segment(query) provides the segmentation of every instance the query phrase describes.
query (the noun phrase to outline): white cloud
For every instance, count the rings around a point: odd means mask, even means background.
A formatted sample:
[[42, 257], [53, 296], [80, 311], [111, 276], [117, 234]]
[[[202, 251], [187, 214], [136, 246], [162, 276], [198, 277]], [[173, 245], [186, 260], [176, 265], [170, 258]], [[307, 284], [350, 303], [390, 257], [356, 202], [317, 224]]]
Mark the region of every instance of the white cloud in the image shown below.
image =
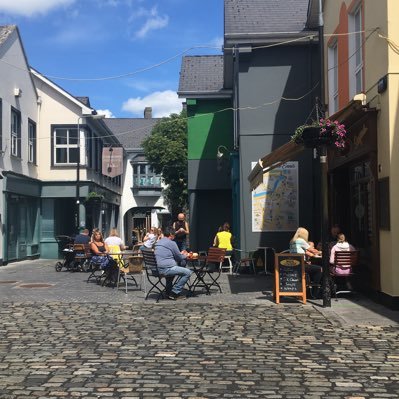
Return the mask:
[[124, 102], [122, 108], [123, 110], [131, 113], [134, 115], [142, 116], [144, 111], [144, 107], [152, 107], [153, 111], [153, 117], [163, 117], [168, 116], [172, 113], [180, 113], [182, 109], [182, 105], [183, 99], [178, 98], [177, 93], [171, 90], [164, 91], [157, 91], [146, 96], [142, 97], [131, 98]]
[[141, 6], [135, 13], [130, 16], [129, 21], [130, 22], [137, 19], [146, 18], [145, 22], [137, 32], [136, 30], [135, 36], [138, 38], [144, 38], [150, 31], [163, 28], [167, 26], [169, 22], [169, 18], [168, 15], [159, 15], [158, 10], [156, 6], [155, 6], [150, 9], [147, 9]]
[[97, 114], [101, 115], [105, 115], [106, 118], [115, 118], [115, 117], [112, 112], [108, 109], [100, 110], [102, 109], [97, 109]]
[[8, 14], [17, 15], [21, 15], [27, 17], [31, 17], [35, 15], [41, 14], [45, 14], [52, 10], [63, 6], [67, 6], [75, 2], [75, 0], [16, 0], [12, 1], [8, 0], [0, 0], [0, 12]]

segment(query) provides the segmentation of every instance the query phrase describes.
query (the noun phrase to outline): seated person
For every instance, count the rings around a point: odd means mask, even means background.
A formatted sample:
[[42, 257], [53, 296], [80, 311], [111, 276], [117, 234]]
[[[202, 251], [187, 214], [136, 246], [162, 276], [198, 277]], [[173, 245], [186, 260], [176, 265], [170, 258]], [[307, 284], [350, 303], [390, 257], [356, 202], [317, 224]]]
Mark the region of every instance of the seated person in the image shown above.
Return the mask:
[[[338, 233], [338, 240], [336, 244], [331, 248], [330, 257], [330, 264], [334, 264], [335, 258], [335, 254], [336, 252], [345, 251], [354, 251], [355, 249], [352, 245], [347, 242], [344, 234], [340, 233], [339, 235]], [[337, 267], [336, 273], [339, 274], [350, 274], [350, 265], [348, 265], [346, 269], [344, 265], [339, 271]]]
[[310, 241], [308, 242], [309, 246], [309, 247], [305, 252], [307, 258], [311, 258], [315, 256], [320, 256], [322, 252], [315, 248], [314, 243], [315, 242]]
[[93, 255], [92, 257], [92, 261], [99, 264], [102, 269], [108, 268], [109, 262], [109, 258], [107, 255], [109, 251], [108, 245], [105, 243], [101, 232], [97, 229], [93, 231], [92, 238], [90, 245], [90, 248]]
[[[172, 228], [166, 228], [163, 234], [164, 237], [157, 241], [155, 245], [155, 255], [159, 272], [166, 277], [166, 290], [169, 294], [168, 298], [173, 300], [186, 298], [180, 294], [184, 286], [189, 279], [192, 273], [192, 271], [184, 267], [178, 265], [186, 260], [186, 255], [181, 253], [174, 239], [175, 237], [175, 230]], [[174, 276], [179, 276], [181, 277], [172, 290], [172, 284]]]
[[[308, 242], [309, 233], [304, 227], [299, 227], [290, 242], [290, 253], [302, 254], [305, 256], [307, 249], [308, 251], [311, 247]], [[320, 284], [322, 276], [322, 270], [321, 266], [313, 265], [306, 263], [305, 266], [305, 271], [309, 276], [312, 283], [316, 284]]]
[[122, 240], [119, 236], [118, 232], [116, 228], [112, 228], [110, 231], [109, 236], [105, 239], [104, 243], [108, 246], [118, 246], [122, 252], [126, 248]]
[[226, 249], [226, 251], [225, 255], [227, 256], [231, 256], [232, 263], [233, 261], [234, 263], [233, 256], [233, 241], [234, 239], [232, 234], [230, 231], [230, 227], [229, 223], [225, 222], [218, 230], [219, 230], [214, 239], [214, 241], [213, 246], [219, 248]]
[[151, 227], [150, 229], [144, 237], [143, 240], [143, 244], [140, 248], [140, 250], [145, 249], [152, 249], [154, 245], [158, 238], [156, 233], [158, 229], [154, 227]]
[[86, 229], [81, 230], [81, 232], [77, 235], [76, 235], [74, 240], [74, 244], [88, 244], [90, 243], [89, 230], [85, 228]]

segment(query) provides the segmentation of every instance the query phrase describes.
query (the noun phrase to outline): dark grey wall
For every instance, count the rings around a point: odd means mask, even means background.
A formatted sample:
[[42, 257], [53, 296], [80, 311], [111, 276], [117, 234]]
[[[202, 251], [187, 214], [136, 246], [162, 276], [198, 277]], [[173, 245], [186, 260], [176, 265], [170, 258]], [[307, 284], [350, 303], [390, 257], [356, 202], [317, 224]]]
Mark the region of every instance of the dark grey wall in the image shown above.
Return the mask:
[[213, 240], [218, 230], [218, 227], [227, 221], [231, 224], [232, 216], [232, 198], [231, 190], [197, 190], [189, 192], [190, 210], [190, 248], [196, 251], [201, 250], [206, 250], [213, 244]]
[[[241, 181], [240, 185], [242, 201], [240, 211], [241, 231], [240, 236], [242, 248], [248, 250], [254, 249], [259, 246], [273, 246], [279, 251], [287, 248], [293, 232], [269, 233], [252, 233], [252, 208], [250, 187], [247, 178], [250, 172], [251, 162], [256, 161], [280, 146], [288, 142], [296, 127], [306, 122], [315, 104], [315, 97], [319, 95], [317, 83], [319, 81], [318, 60], [316, 50], [306, 46], [277, 47], [268, 49], [256, 50], [245, 56], [240, 55], [240, 61], [238, 81], [239, 89], [239, 126]], [[313, 185], [314, 175], [313, 154], [311, 150], [305, 150], [303, 154], [294, 160], [299, 160], [299, 225], [304, 226], [314, 233], [312, 237], [316, 241], [315, 222], [319, 215], [313, 209], [318, 209], [315, 200]], [[311, 94], [298, 101], [285, 101], [280, 98], [299, 98], [316, 86], [316, 88]], [[258, 108], [250, 110], [241, 109], [248, 106]], [[279, 100], [270, 106], [266, 104]]]

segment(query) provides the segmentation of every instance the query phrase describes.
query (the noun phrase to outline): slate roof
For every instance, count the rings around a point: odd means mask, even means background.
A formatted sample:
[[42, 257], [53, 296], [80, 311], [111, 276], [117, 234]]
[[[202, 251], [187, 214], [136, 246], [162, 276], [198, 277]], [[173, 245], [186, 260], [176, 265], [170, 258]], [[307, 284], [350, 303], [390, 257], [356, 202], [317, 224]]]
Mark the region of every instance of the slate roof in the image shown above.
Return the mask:
[[306, 26], [308, 8], [309, 0], [224, 0], [225, 18], [225, 35], [244, 34], [248, 35], [253, 34], [258, 35], [264, 33], [268, 34], [272, 33], [299, 32], [303, 31]]
[[0, 25], [0, 45], [1, 45], [6, 41], [8, 37], [16, 28], [16, 26], [14, 25]]
[[90, 105], [90, 102], [89, 97], [85, 96], [75, 96], [76, 99], [88, 107], [92, 107]]
[[183, 95], [189, 93], [220, 93], [223, 89], [223, 55], [202, 55], [200, 56], [183, 56], [180, 74], [178, 94]]
[[153, 118], [149, 119], [141, 118], [104, 118], [103, 121], [118, 139], [125, 149], [124, 150], [141, 148], [141, 144], [144, 138], [146, 138], [151, 132], [156, 123], [161, 119], [159, 118]]

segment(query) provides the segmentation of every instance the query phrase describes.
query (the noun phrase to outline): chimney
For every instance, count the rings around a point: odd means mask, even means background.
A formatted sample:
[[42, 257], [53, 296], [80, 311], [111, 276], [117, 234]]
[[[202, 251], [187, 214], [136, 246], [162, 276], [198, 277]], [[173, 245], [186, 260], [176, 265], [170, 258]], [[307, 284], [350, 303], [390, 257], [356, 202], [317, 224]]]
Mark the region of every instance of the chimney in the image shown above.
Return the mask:
[[144, 112], [144, 118], [147, 119], [152, 119], [152, 107], [145, 107]]

